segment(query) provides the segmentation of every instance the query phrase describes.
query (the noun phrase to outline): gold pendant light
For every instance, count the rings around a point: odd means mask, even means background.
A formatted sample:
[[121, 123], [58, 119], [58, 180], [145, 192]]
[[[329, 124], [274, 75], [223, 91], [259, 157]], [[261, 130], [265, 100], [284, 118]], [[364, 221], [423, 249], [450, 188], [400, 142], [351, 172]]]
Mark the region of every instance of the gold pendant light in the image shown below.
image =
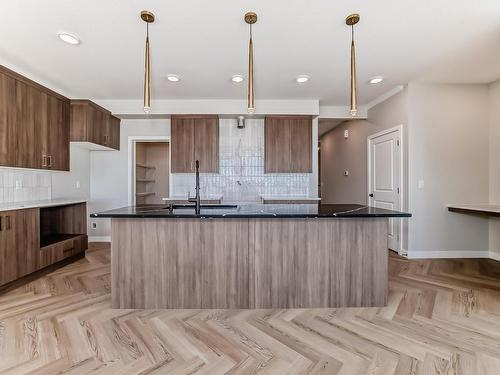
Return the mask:
[[253, 46], [252, 29], [252, 25], [257, 22], [257, 14], [253, 12], [249, 12], [245, 14], [244, 20], [249, 26], [250, 31], [249, 46], [249, 50], [248, 73], [248, 101], [247, 108], [249, 114], [253, 114], [255, 110], [254, 99], [254, 65]]
[[351, 35], [352, 39], [351, 44], [351, 95], [350, 100], [351, 108], [350, 110], [351, 116], [355, 117], [357, 114], [357, 103], [356, 80], [356, 61], [355, 54], [354, 31], [354, 26], [359, 22], [360, 18], [359, 14], [350, 14], [346, 19], [346, 24], [351, 27]]
[[146, 24], [146, 31], [145, 54], [145, 59], [144, 82], [144, 112], [149, 113], [151, 106], [151, 71], [150, 54], [149, 31], [149, 24], [154, 22], [155, 18], [154, 14], [148, 11], [144, 10], [139, 14], [141, 18]]

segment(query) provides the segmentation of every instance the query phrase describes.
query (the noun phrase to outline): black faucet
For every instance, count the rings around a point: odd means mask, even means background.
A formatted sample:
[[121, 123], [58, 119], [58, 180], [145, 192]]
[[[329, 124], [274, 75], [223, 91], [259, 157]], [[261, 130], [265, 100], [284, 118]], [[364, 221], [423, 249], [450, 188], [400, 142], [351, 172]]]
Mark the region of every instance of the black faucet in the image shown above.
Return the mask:
[[196, 193], [195, 197], [189, 197], [188, 195], [188, 201], [190, 202], [194, 202], [195, 204], [195, 212], [198, 216], [200, 213], [201, 206], [200, 193], [199, 170], [199, 160], [196, 160], [195, 164], [196, 170]]

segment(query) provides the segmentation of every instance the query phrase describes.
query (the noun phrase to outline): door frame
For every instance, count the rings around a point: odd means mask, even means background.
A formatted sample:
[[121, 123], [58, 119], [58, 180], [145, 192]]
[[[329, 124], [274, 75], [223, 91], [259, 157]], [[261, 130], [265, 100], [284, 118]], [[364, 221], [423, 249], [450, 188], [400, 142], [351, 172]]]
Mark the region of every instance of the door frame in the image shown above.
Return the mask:
[[136, 152], [136, 143], [139, 142], [164, 143], [169, 143], [169, 196], [171, 195], [172, 187], [171, 156], [171, 136], [129, 136], [128, 139], [128, 204], [132, 206], [136, 204], [135, 187], [136, 172], [135, 168]]
[[[404, 183], [405, 169], [405, 156], [404, 128], [402, 124], [395, 126], [370, 135], [367, 138], [367, 191], [368, 205], [372, 205], [372, 198], [368, 196], [372, 190], [372, 184], [371, 179], [372, 175], [371, 164], [371, 148], [372, 142], [375, 138], [395, 132], [399, 132], [400, 146], [399, 144], [400, 157], [399, 192], [399, 210], [403, 211], [406, 187]], [[399, 228], [399, 239], [398, 244], [399, 248], [397, 250], [398, 254], [402, 255], [406, 255], [406, 251], [403, 247], [403, 235], [404, 233], [402, 219], [397, 219], [401, 221]]]

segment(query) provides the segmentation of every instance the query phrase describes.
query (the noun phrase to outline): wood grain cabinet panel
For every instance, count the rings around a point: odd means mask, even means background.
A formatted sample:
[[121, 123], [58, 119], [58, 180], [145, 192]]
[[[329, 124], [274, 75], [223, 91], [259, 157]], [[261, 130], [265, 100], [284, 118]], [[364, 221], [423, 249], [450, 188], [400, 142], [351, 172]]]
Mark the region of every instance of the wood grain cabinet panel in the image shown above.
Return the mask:
[[172, 117], [171, 122], [171, 165], [172, 173], [190, 173], [194, 171], [193, 167], [194, 153], [194, 119], [190, 118], [186, 118]]
[[0, 166], [15, 166], [16, 134], [17, 127], [16, 124], [16, 114], [17, 114], [15, 97], [16, 87], [16, 81], [12, 77], [0, 73]]
[[120, 119], [114, 116], [107, 110], [88, 100], [71, 100], [70, 129], [70, 141], [75, 142], [88, 142], [118, 150], [120, 149]]
[[178, 115], [180, 116], [172, 116], [171, 123], [172, 173], [193, 173], [195, 170], [194, 164], [195, 160], [200, 160], [200, 172], [205, 173], [218, 173], [219, 169], [219, 120], [217, 116], [202, 115], [198, 116]]
[[268, 116], [265, 120], [265, 173], [312, 173], [312, 118], [309, 116]]
[[203, 118], [199, 119], [195, 119], [194, 136], [194, 160], [200, 160], [200, 172], [205, 173], [218, 173], [219, 169], [219, 122], [218, 118]]
[[14, 167], [42, 169], [69, 170], [69, 100], [58, 94], [0, 65], [0, 144], [2, 148], [0, 152], [0, 165]]
[[0, 212], [0, 286], [17, 279], [35, 271], [39, 268], [38, 254], [39, 244], [39, 213], [38, 209], [25, 209], [12, 211]]

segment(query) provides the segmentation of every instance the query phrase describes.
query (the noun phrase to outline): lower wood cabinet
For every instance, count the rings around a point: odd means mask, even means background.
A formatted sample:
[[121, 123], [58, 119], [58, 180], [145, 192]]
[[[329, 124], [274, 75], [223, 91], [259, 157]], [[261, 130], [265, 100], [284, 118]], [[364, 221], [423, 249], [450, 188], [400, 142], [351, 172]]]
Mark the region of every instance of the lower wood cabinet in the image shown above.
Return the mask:
[[85, 251], [89, 245], [86, 233], [86, 203], [81, 203], [62, 206], [41, 208], [24, 209], [0, 212], [0, 291], [3, 286], [39, 270]]
[[4, 212], [0, 212], [0, 285], [10, 282], [35, 271], [39, 268], [39, 261], [38, 257], [39, 249], [39, 209], [26, 209]]

